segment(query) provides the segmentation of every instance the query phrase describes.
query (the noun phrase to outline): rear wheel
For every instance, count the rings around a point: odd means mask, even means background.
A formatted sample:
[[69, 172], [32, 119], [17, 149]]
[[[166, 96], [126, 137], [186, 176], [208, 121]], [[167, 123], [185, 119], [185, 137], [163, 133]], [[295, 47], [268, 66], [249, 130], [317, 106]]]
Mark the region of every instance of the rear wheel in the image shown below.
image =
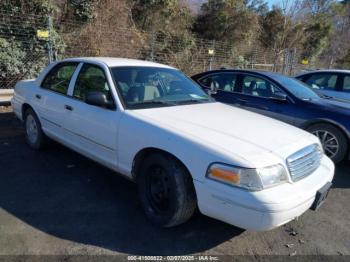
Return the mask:
[[33, 110], [28, 108], [25, 112], [24, 116], [24, 120], [25, 132], [26, 140], [29, 146], [34, 149], [37, 150], [41, 149], [44, 145], [46, 140], [46, 137], [42, 130], [40, 122], [37, 116]]
[[196, 198], [192, 178], [183, 165], [171, 156], [156, 153], [146, 157], [141, 165], [139, 173], [137, 176], [137, 181], [140, 199], [144, 210], [148, 218], [155, 224], [162, 227], [171, 227], [186, 222], [193, 214], [196, 207]]
[[346, 156], [348, 149], [348, 142], [345, 136], [338, 128], [328, 124], [316, 124], [311, 126], [306, 130], [315, 135], [319, 138], [321, 142], [326, 155], [332, 159], [336, 163], [341, 162]]

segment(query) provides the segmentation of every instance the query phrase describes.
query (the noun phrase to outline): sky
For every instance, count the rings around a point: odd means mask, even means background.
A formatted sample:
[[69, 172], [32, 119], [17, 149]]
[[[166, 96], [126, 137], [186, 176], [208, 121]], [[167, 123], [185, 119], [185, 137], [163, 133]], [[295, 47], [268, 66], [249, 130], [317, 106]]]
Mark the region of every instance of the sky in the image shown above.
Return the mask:
[[281, 1], [275, 0], [266, 0], [266, 1], [268, 4], [270, 8], [275, 4], [277, 4]]

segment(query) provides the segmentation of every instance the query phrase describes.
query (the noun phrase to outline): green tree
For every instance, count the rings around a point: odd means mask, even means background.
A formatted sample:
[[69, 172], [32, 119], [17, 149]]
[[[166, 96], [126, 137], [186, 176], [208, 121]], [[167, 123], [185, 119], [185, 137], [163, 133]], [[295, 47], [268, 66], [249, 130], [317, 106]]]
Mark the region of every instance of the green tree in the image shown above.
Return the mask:
[[261, 27], [260, 30], [259, 39], [263, 46], [270, 48], [279, 53], [283, 49], [296, 47], [298, 43], [303, 36], [302, 35], [303, 26], [301, 22], [296, 22], [290, 17], [284, 14], [282, 10], [278, 8], [275, 8], [262, 17], [260, 23]]
[[[52, 13], [55, 9], [50, 4], [48, 0], [21, 1], [19, 0], [4, 0], [0, 2], [0, 10], [3, 10], [2, 24], [0, 28], [1, 42], [1, 52], [0, 56], [1, 66], [1, 82], [4, 86], [2, 87], [12, 88], [14, 83], [13, 80], [17, 80], [26, 77], [34, 77], [48, 61], [48, 57], [47, 46], [48, 42], [37, 37], [37, 30], [48, 30], [48, 14]], [[55, 49], [55, 44], [60, 44], [60, 39], [56, 32], [52, 29], [52, 41], [54, 51]]]
[[247, 5], [248, 1], [240, 0], [210, 0], [201, 6], [201, 11], [194, 25], [194, 32], [199, 36], [207, 39], [221, 41], [225, 41], [233, 43], [241, 42], [252, 39], [256, 30], [257, 20], [257, 14], [252, 10], [255, 5], [253, 4], [249, 9]]
[[[179, 58], [192, 57], [191, 53], [195, 51], [195, 44], [191, 30], [193, 19], [192, 13], [188, 7], [184, 5], [179, 1], [175, 0], [134, 0], [131, 5], [132, 19], [139, 30], [148, 32], [149, 38], [151, 38], [146, 40], [149, 45], [145, 45], [145, 50], [143, 51], [145, 58], [151, 58], [161, 62], [171, 63], [182, 68], [188, 66], [189, 60], [181, 63]], [[153, 58], [152, 54], [156, 54], [157, 56]]]
[[328, 47], [325, 51], [325, 56], [328, 56], [329, 62], [329, 67], [336, 66], [342, 68], [350, 68], [350, 63], [349, 59], [350, 55], [350, 41], [349, 43], [350, 35], [350, 0], [345, 0], [338, 3], [334, 3], [332, 7], [333, 13], [333, 30], [330, 36], [330, 43]]
[[305, 35], [305, 38], [302, 45], [302, 57], [304, 58], [311, 59], [316, 56], [320, 54], [327, 46], [332, 27], [331, 21], [327, 15], [321, 13], [313, 15], [309, 21], [304, 31]]
[[181, 33], [188, 32], [192, 25], [193, 18], [190, 9], [183, 5], [177, 0], [133, 0], [131, 6], [132, 18], [136, 25], [138, 29], [145, 31], [161, 31], [164, 33]]
[[278, 63], [278, 61], [285, 50], [290, 50], [298, 46], [300, 42], [304, 37], [303, 30], [303, 24], [294, 20], [292, 15], [289, 15], [280, 8], [276, 7], [270, 11], [260, 18], [260, 31], [258, 39], [262, 46], [273, 51], [274, 57], [274, 70], [276, 70], [276, 66]]
[[264, 1], [266, 0], [245, 0], [245, 5], [246, 5], [248, 9], [253, 11], [259, 15], [265, 15], [269, 10], [269, 8], [267, 2]]

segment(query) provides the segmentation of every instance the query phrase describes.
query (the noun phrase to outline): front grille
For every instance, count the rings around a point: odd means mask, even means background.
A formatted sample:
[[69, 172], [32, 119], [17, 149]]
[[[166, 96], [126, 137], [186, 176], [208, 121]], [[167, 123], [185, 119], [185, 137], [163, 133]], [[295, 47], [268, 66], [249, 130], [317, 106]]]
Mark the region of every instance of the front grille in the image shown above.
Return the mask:
[[321, 150], [317, 144], [315, 144], [298, 151], [287, 158], [287, 166], [289, 170], [291, 177], [292, 181], [297, 181], [313, 173], [320, 165], [321, 159], [323, 154]]

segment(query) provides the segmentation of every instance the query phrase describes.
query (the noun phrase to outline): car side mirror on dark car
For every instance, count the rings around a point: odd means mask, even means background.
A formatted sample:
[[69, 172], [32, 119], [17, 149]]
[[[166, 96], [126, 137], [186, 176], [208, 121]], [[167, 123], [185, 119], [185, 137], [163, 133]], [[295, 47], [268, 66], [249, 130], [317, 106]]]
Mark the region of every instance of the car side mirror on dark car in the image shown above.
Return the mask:
[[107, 98], [106, 94], [100, 91], [88, 91], [85, 96], [85, 102], [88, 104], [100, 107], [111, 109], [115, 109], [115, 105], [113, 101], [109, 101]]
[[206, 93], [211, 96], [212, 95], [213, 95], [217, 94], [218, 88], [218, 84], [217, 82], [213, 82], [209, 85], [211, 86], [204, 86], [203, 88]]
[[213, 90], [210, 88], [204, 88], [204, 90], [209, 96], [213, 95], [217, 93], [217, 90]]
[[275, 92], [272, 98], [274, 100], [282, 102], [286, 102], [288, 101], [287, 97], [288, 98], [287, 94], [286, 94], [282, 92]]

